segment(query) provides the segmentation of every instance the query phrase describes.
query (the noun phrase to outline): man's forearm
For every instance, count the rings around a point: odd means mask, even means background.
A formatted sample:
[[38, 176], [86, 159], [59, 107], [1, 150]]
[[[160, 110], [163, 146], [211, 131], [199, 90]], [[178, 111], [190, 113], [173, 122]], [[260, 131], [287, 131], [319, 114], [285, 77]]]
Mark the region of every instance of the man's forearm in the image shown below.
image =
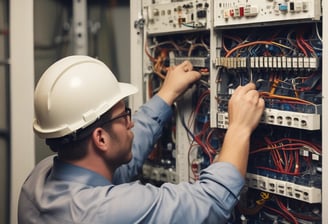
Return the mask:
[[242, 130], [236, 126], [228, 129], [226, 134], [222, 148], [219, 154], [215, 157], [214, 162], [228, 162], [235, 166], [240, 172], [245, 177], [247, 166], [248, 157], [249, 151], [250, 138], [251, 132], [248, 130]]

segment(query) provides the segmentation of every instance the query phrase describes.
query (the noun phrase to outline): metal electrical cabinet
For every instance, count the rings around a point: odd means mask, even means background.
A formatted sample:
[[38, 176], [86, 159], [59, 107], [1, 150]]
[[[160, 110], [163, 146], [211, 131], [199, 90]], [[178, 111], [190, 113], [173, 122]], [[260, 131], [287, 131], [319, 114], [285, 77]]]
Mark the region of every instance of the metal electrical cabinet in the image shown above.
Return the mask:
[[327, 117], [327, 91], [326, 68], [327, 54], [324, 50], [326, 27], [325, 2], [320, 0], [144, 0], [142, 1], [130, 1], [131, 15], [131, 80], [141, 91], [131, 99], [131, 107], [136, 110], [143, 103], [156, 94], [165, 78], [167, 68], [187, 60], [191, 61], [196, 69], [202, 74], [202, 78], [187, 91], [173, 106], [174, 116], [166, 126], [162, 137], [155, 147], [143, 168], [142, 180], [159, 186], [164, 182], [178, 183], [182, 181], [197, 182], [200, 170], [211, 164], [213, 158], [220, 150], [229, 121], [227, 107], [228, 101], [237, 86], [254, 81], [266, 105], [260, 124], [253, 134], [251, 144], [245, 188], [231, 218], [231, 223], [325, 223], [328, 218], [327, 208], [328, 199], [324, 190], [328, 185], [324, 174], [327, 169], [327, 160], [324, 150], [327, 146]]

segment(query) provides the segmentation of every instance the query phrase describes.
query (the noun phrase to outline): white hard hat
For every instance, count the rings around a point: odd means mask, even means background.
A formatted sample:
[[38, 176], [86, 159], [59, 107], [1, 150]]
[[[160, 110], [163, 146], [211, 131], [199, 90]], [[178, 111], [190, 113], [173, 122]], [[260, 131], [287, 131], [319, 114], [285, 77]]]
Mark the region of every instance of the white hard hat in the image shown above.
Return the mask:
[[33, 126], [35, 133], [42, 138], [56, 138], [64, 136], [74, 132], [91, 124], [103, 114], [124, 98], [137, 92], [137, 88], [131, 84], [118, 82], [115, 76], [103, 62], [88, 56], [82, 56], [68, 56], [56, 62], [45, 71], [39, 81], [35, 89], [34, 98], [35, 118]]

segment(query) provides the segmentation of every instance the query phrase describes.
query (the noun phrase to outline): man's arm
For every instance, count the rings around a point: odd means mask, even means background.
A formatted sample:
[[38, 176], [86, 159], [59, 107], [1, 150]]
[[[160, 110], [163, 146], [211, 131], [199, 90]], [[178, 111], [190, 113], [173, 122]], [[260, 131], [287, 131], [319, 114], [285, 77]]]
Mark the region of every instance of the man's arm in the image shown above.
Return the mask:
[[[235, 166], [239, 170], [242, 175], [245, 175], [246, 171], [249, 149], [249, 142], [251, 134], [258, 124], [264, 109], [264, 100], [260, 97], [258, 92], [255, 88], [255, 84], [251, 83], [244, 86], [240, 86], [237, 88], [229, 102], [229, 127], [227, 131], [223, 146], [219, 155], [215, 158], [214, 162], [228, 162]], [[170, 68], [164, 81], [163, 85], [158, 94], [162, 99], [170, 105], [182, 94], [184, 93], [189, 86], [201, 77], [200, 73], [192, 70], [194, 66], [188, 61], [186, 61], [175, 67]]]
[[249, 150], [250, 136], [253, 130], [255, 129], [259, 122], [264, 109], [264, 101], [259, 95], [258, 91], [255, 90], [255, 84], [251, 83], [244, 86], [239, 86], [234, 93], [231, 98], [229, 102], [229, 125], [224, 141], [222, 148], [219, 154], [215, 157], [214, 162], [228, 162], [234, 165], [240, 172], [245, 177], [246, 172]]
[[178, 65], [169, 68], [163, 84], [158, 94], [140, 108], [133, 118], [135, 123], [134, 132], [135, 137], [133, 143], [133, 158], [129, 164], [123, 165], [116, 170], [113, 181], [116, 184], [130, 181], [138, 172], [140, 170], [145, 159], [160, 136], [162, 132], [163, 125], [169, 118], [172, 115], [171, 106], [175, 100], [189, 88], [191, 84], [198, 80], [201, 76], [199, 72], [193, 71], [192, 72], [193, 66], [188, 60]]

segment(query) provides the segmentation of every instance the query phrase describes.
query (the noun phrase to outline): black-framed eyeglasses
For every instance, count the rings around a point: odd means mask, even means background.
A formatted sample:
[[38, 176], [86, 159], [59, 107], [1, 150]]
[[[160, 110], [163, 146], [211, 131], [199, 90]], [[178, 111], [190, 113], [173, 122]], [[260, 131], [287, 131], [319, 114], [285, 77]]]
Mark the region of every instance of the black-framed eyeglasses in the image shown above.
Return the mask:
[[110, 123], [116, 120], [121, 118], [125, 118], [126, 124], [128, 124], [131, 120], [131, 109], [127, 107], [126, 107], [124, 112], [116, 116], [109, 119], [110, 120], [104, 120], [106, 121], [102, 122], [101, 126], [105, 125], [106, 124]]

